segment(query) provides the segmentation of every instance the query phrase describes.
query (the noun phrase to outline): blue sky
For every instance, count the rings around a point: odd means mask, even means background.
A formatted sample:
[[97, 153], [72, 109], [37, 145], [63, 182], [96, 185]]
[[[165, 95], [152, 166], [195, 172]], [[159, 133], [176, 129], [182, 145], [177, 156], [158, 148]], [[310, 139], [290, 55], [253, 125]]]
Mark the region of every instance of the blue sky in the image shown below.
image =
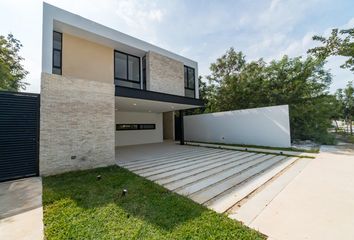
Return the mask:
[[[310, 39], [314, 34], [329, 35], [331, 28], [348, 28], [354, 26], [354, 0], [267, 0], [237, 1], [220, 0], [216, 1], [198, 0], [138, 0], [90, 0], [55, 0], [47, 2], [133, 36], [195, 60], [199, 63], [199, 74], [203, 76], [209, 74], [209, 64], [231, 47], [246, 54], [248, 61], [262, 58], [266, 60], [277, 59], [286, 54], [292, 57], [306, 54], [307, 49], [317, 44]], [[24, 66], [30, 73], [26, 80], [30, 85], [26, 91], [33, 92], [40, 92], [42, 1], [34, 0], [0, 0], [0, 34], [4, 35], [11, 32], [24, 44], [21, 54], [25, 57]], [[345, 59], [338, 57], [330, 58], [326, 67], [331, 69], [334, 79], [331, 91], [344, 86], [348, 80], [354, 80], [354, 76], [347, 70], [340, 69], [339, 66]]]

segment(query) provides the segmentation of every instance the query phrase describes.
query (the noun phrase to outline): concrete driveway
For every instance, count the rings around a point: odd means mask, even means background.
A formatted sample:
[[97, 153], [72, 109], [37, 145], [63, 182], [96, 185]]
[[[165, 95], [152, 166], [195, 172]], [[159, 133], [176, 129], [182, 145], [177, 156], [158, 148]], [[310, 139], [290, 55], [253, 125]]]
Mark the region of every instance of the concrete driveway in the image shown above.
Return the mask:
[[348, 146], [325, 146], [321, 147], [321, 152], [317, 158], [310, 162], [296, 178], [291, 181], [287, 187], [274, 198], [252, 222], [247, 225], [267, 235], [274, 240], [297, 240], [306, 239], [331, 240], [335, 239], [348, 240], [354, 239], [354, 145]]
[[42, 183], [40, 177], [34, 177], [8, 182], [0, 183], [0, 240], [43, 240], [43, 227], [42, 192]]
[[198, 203], [202, 204], [220, 213], [226, 212], [244, 198], [274, 177], [276, 175], [297, 162], [298, 157], [292, 157], [281, 155], [231, 150], [216, 148], [209, 148], [196, 146], [180, 145], [173, 143], [159, 143], [155, 144], [151, 144], [122, 147], [117, 148], [117, 164], [170, 190], [187, 197]]

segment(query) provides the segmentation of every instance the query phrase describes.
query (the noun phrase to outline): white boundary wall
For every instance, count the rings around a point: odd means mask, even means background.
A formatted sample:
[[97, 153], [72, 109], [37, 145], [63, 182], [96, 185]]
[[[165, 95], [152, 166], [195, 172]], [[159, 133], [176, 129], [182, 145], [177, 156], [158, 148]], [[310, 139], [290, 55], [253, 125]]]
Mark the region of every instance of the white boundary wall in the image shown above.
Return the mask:
[[186, 141], [213, 142], [217, 143], [240, 144], [264, 146], [279, 147], [291, 147], [289, 113], [288, 105], [280, 105], [282, 106], [277, 106], [240, 110], [197, 115], [185, 116], [184, 119], [184, 135]]

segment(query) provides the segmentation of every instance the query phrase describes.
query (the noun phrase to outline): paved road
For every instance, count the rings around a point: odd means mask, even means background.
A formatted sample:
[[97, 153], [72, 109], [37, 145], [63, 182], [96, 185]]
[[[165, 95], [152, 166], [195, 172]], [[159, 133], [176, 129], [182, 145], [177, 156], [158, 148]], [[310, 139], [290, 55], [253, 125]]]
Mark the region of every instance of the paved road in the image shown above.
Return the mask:
[[323, 146], [318, 157], [309, 163], [306, 167], [255, 219], [250, 226], [264, 233], [274, 240], [281, 240], [285, 239], [290, 240], [310, 239], [331, 240], [335, 239], [350, 240], [354, 239], [354, 145], [344, 145], [340, 146]]

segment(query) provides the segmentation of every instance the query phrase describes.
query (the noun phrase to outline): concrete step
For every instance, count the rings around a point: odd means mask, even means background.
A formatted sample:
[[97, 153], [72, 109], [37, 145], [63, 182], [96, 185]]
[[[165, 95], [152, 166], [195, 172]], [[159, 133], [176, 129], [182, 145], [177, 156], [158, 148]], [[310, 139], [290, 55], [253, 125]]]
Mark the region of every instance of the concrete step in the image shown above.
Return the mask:
[[[196, 150], [192, 150], [190, 151], [185, 151], [180, 153], [176, 153], [172, 155], [168, 154], [166, 156], [162, 156], [157, 158], [153, 156], [146, 156], [146, 159], [142, 159], [134, 162], [132, 163], [128, 162], [122, 163], [120, 164], [124, 167], [129, 167], [140, 166], [143, 164], [147, 164], [157, 162], [161, 162], [165, 161], [169, 159], [176, 159], [188, 156], [191, 154], [196, 154], [201, 152]], [[215, 149], [213, 150], [220, 151], [219, 149]], [[209, 148], [208, 151], [211, 151]]]
[[[127, 166], [133, 167], [131, 166], [139, 165], [143, 163], [147, 163], [155, 161], [156, 162], [160, 160], [163, 160], [167, 158], [174, 158], [179, 157], [186, 156], [191, 153], [200, 152], [200, 150], [194, 148], [190, 148], [192, 149], [177, 151], [179, 152], [173, 152], [162, 154], [155, 155], [147, 154], [145, 157], [137, 159], [126, 161], [118, 161], [118, 164], [123, 167], [129, 167]], [[219, 149], [215, 149], [213, 150], [217, 150]]]
[[267, 160], [263, 161], [256, 165], [246, 169], [242, 172], [225, 180], [219, 182], [206, 188], [192, 194], [189, 197], [196, 202], [204, 204], [212, 199], [216, 198], [238, 185], [242, 183], [264, 171], [265, 171], [272, 166], [285, 159], [285, 158], [281, 156], [277, 156]]
[[250, 175], [248, 179], [247, 178], [243, 181], [239, 181], [239, 183], [225, 191], [221, 194], [216, 197], [212, 198], [208, 201], [205, 202], [205, 205], [217, 212], [222, 213], [226, 211], [234, 206], [240, 201], [246, 197], [268, 181], [288, 166], [294, 162], [299, 158], [296, 157], [287, 157], [279, 161], [272, 165], [270, 165], [262, 171], [255, 172], [255, 175]]
[[[134, 164], [143, 162], [147, 161], [152, 160], [152, 158], [156, 160], [162, 158], [164, 158], [168, 156], [175, 156], [183, 154], [188, 152], [192, 152], [196, 150], [192, 148], [188, 149], [182, 149], [179, 151], [168, 152], [155, 154], [153, 153], [147, 154], [142, 157], [142, 156], [137, 157], [133, 159], [130, 159], [126, 161], [118, 161], [120, 165], [128, 166]], [[120, 155], [120, 153], [118, 150], [117, 154]], [[121, 152], [121, 155], [124, 155], [124, 153], [122, 154]]]
[[248, 157], [240, 158], [235, 160], [231, 159], [221, 166], [210, 168], [206, 171], [200, 171], [200, 168], [198, 173], [188, 176], [187, 176], [182, 179], [165, 184], [163, 185], [167, 188], [171, 190], [175, 190], [175, 189], [187, 187], [188, 185], [192, 185], [194, 183], [199, 182], [205, 179], [210, 178], [216, 175], [217, 174], [221, 174], [226, 172], [224, 171], [230, 171], [234, 173], [236, 173], [235, 167], [236, 168], [240, 167], [240, 172], [242, 169], [242, 165], [246, 163], [249, 163], [248, 165], [252, 165], [255, 163], [250, 163], [249, 162], [257, 160], [262, 161], [267, 158], [264, 154], [256, 154]]
[[276, 196], [298, 175], [307, 165], [313, 159], [305, 158], [300, 158], [292, 164], [284, 169], [264, 185], [257, 189], [257, 191], [251, 194], [245, 198], [228, 211], [230, 218], [238, 220], [249, 226], [251, 223]]
[[[176, 192], [183, 195], [189, 196], [194, 193], [204, 190], [214, 189], [214, 186], [218, 183], [222, 183], [220, 182], [226, 181], [231, 178], [231, 179], [252, 168], [254, 168], [258, 169], [257, 166], [262, 163], [270, 161], [271, 163], [273, 158], [277, 158], [272, 155], [270, 156], [266, 156], [265, 159], [261, 158], [260, 158], [253, 162], [247, 163], [243, 165], [236, 168], [229, 169], [219, 174], [211, 176], [199, 181], [183, 186], [180, 188], [175, 189]], [[204, 202], [198, 201], [195, 202], [203, 203]]]
[[185, 155], [173, 157], [166, 157], [166, 158], [154, 161], [153, 160], [149, 162], [144, 162], [140, 164], [137, 164], [133, 166], [123, 166], [126, 168], [133, 171], [144, 169], [151, 167], [159, 166], [163, 164], [166, 164], [174, 162], [181, 162], [195, 157], [204, 156], [208, 156], [208, 155], [213, 153], [218, 154], [216, 153], [220, 153], [223, 151], [209, 151], [208, 150], [201, 152], [197, 152], [189, 153]]
[[167, 172], [171, 170], [174, 170], [179, 168], [186, 167], [193, 165], [197, 165], [198, 163], [209, 162], [215, 161], [215, 158], [222, 157], [227, 155], [231, 155], [232, 153], [227, 152], [227, 153], [223, 152], [219, 153], [219, 152], [215, 153], [210, 153], [206, 155], [203, 155], [192, 158], [181, 159], [181, 161], [179, 161], [167, 164], [161, 164], [157, 166], [150, 168], [135, 171], [137, 172], [135, 173], [141, 174], [146, 177], [155, 175], [160, 173]]
[[239, 152], [225, 156], [221, 158], [216, 157], [216, 158], [212, 163], [208, 163], [192, 167], [178, 169], [170, 172], [164, 173], [159, 174], [151, 177], [150, 179], [162, 185], [167, 184], [187, 178], [188, 178], [215, 168], [219, 168], [227, 164], [234, 163], [232, 162], [237, 162], [238, 160], [250, 157], [257, 154], [251, 153], [242, 152]]

